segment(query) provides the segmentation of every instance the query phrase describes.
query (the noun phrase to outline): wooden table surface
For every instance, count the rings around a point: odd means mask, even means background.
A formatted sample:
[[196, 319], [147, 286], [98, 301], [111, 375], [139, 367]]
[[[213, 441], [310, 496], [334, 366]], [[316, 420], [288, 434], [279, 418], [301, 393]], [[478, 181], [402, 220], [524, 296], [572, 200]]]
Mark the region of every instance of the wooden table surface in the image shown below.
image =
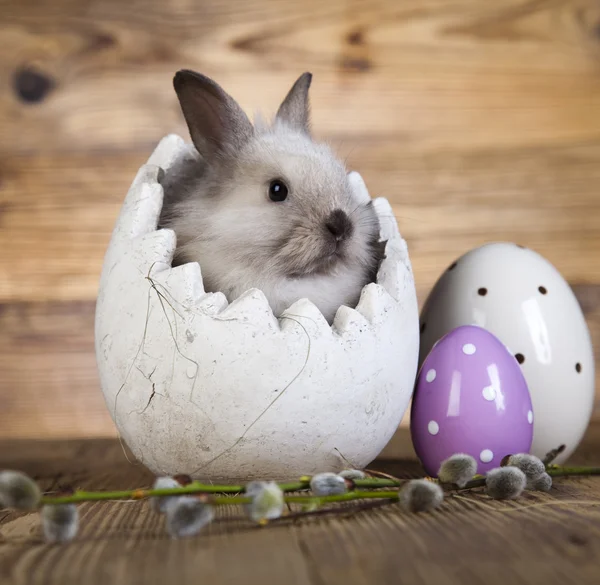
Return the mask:
[[[598, 585], [600, 576], [600, 477], [557, 479], [550, 494], [530, 493], [514, 502], [493, 502], [479, 490], [451, 497], [434, 513], [407, 515], [394, 505], [336, 516], [323, 516], [271, 524], [263, 528], [250, 525], [237, 510], [220, 511], [217, 520], [198, 536], [187, 540], [171, 540], [165, 533], [162, 517], [152, 512], [148, 502], [118, 502], [81, 504], [81, 531], [78, 539], [67, 545], [48, 545], [41, 541], [37, 514], [17, 514], [0, 511], [0, 584], [9, 585], [149, 585], [209, 583], [213, 585], [367, 585], [378, 584], [501, 585], [567, 585]], [[128, 463], [117, 441], [110, 439], [35, 442], [18, 440], [0, 442], [0, 468], [20, 468], [35, 477], [47, 491], [63, 485], [92, 489], [119, 489], [149, 486], [153, 477], [141, 467]], [[402, 478], [420, 474], [406, 429], [398, 435], [372, 467]], [[600, 464], [600, 423], [593, 424], [571, 462], [581, 464]]]
[[103, 256], [119, 209], [135, 173], [164, 134], [175, 132], [188, 137], [171, 82], [176, 70], [187, 66], [214, 77], [251, 113], [257, 108], [272, 114], [296, 77], [305, 69], [314, 73], [311, 91], [313, 126], [317, 138], [328, 140], [351, 168], [360, 171], [373, 194], [388, 197], [408, 244], [421, 304], [437, 278], [456, 257], [486, 242], [506, 239], [534, 248], [551, 261], [570, 283], [582, 305], [597, 347], [600, 341], [600, 4], [594, 0], [293, 0], [0, 0], [0, 437], [115, 436], [115, 430], [100, 393], [93, 344], [94, 308]]
[[[314, 73], [311, 91], [314, 131], [363, 175], [372, 194], [388, 197], [409, 248], [421, 304], [439, 275], [455, 258], [471, 248], [493, 240], [512, 240], [541, 252], [566, 277], [580, 301], [597, 348], [600, 344], [600, 5], [597, 0], [328, 0], [131, 0], [0, 0], [0, 467], [18, 467], [36, 475], [48, 490], [62, 482], [97, 488], [142, 486], [152, 480], [146, 471], [125, 461], [99, 389], [93, 342], [94, 307], [102, 261], [113, 225], [133, 176], [163, 135], [175, 132], [188, 137], [171, 84], [173, 73], [186, 66], [214, 77], [250, 112], [258, 108], [272, 114], [295, 78], [305, 69]], [[491, 503], [484, 496], [453, 497], [433, 515], [406, 516], [393, 506], [345, 517], [328, 517], [258, 529], [231, 515], [197, 538], [175, 543], [165, 537], [162, 522], [142, 503], [83, 504], [81, 538], [67, 547], [47, 546], [40, 542], [36, 517], [0, 512], [0, 585], [19, 585], [287, 584], [336, 585], [405, 583], [543, 585], [600, 583], [600, 479], [558, 480], [551, 495], [531, 494], [517, 503]], [[405, 429], [401, 429], [375, 466], [400, 476], [419, 473]], [[600, 464], [600, 427], [594, 423], [573, 461]]]

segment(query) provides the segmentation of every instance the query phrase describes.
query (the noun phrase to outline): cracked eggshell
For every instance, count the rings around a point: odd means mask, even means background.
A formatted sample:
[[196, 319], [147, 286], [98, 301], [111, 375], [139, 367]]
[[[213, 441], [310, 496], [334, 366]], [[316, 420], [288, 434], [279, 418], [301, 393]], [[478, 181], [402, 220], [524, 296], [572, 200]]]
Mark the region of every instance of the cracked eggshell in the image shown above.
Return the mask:
[[[159, 476], [185, 472], [196, 477], [227, 480], [282, 479], [324, 471], [339, 471], [351, 464], [362, 469], [377, 456], [395, 432], [408, 406], [415, 380], [418, 357], [418, 308], [411, 266], [405, 242], [390, 221], [383, 222], [382, 239], [387, 240], [386, 251], [376, 282], [364, 287], [357, 308], [340, 307], [331, 327], [311, 302], [301, 298], [277, 320], [261, 290], [251, 289], [229, 304], [223, 293], [204, 293], [200, 265], [193, 263], [171, 268], [176, 241], [173, 231], [156, 229], [162, 203], [161, 175], [190, 148], [178, 135], [165, 137], [135, 178], [118, 217], [104, 261], [97, 303], [95, 336], [100, 382], [107, 406], [121, 436], [138, 460]], [[389, 217], [393, 212], [385, 199], [373, 201], [380, 217]], [[354, 173], [350, 180], [363, 197], [369, 196], [360, 176]]]
[[563, 443], [567, 448], [555, 461], [563, 464], [580, 442], [590, 420], [594, 401], [594, 361], [590, 334], [577, 299], [566, 281], [554, 266], [535, 251], [511, 243], [499, 242], [484, 245], [468, 252], [456, 260], [440, 277], [424, 305], [421, 315], [420, 365], [430, 352], [435, 342], [451, 330], [462, 325], [477, 325], [488, 330], [502, 341], [520, 364], [531, 395], [535, 417], [531, 453], [540, 458]]
[[469, 454], [478, 462], [478, 473], [483, 474], [499, 465], [506, 455], [529, 452], [532, 443], [534, 415], [530, 396], [525, 379], [515, 359], [496, 337], [484, 329], [476, 326], [463, 326], [455, 329], [440, 339], [425, 360], [419, 372], [411, 409], [411, 434], [415, 451], [429, 476], [437, 477], [441, 462], [457, 453]]

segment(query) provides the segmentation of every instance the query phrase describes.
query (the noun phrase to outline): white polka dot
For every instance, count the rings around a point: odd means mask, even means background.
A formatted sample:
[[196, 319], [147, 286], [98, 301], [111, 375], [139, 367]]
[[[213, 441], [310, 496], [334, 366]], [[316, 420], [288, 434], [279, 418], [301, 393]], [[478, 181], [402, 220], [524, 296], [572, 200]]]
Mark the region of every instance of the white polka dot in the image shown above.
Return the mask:
[[496, 393], [495, 389], [491, 386], [487, 386], [483, 388], [482, 393], [484, 399], [488, 401], [494, 401], [496, 397]]
[[431, 420], [428, 424], [428, 432], [432, 435], [437, 435], [439, 431], [439, 424], [435, 421]]
[[426, 375], [426, 381], [428, 382], [432, 382], [435, 380], [436, 376], [436, 370], [434, 369], [429, 369]]
[[530, 409], [527, 414], [527, 419], [530, 425], [531, 424], [533, 423], [533, 413]]
[[484, 449], [480, 454], [480, 460], [485, 463], [492, 461], [493, 457], [494, 456], [492, 451], [488, 449]]
[[476, 351], [476, 346], [470, 343], [468, 343], [463, 346], [462, 350], [464, 354], [469, 355], [473, 355]]

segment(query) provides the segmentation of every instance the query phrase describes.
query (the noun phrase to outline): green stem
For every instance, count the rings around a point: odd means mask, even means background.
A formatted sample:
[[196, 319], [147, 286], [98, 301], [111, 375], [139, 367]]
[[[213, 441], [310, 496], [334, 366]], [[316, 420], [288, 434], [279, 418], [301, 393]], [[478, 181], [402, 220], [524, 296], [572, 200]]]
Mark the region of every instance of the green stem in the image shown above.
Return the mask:
[[400, 487], [409, 481], [409, 479], [399, 480], [386, 479], [372, 478], [367, 478], [363, 479], [358, 479], [353, 482], [356, 488], [372, 488], [395, 487]]
[[[285, 496], [283, 500], [287, 503], [304, 504], [323, 504], [343, 502], [364, 499], [389, 499], [398, 500], [398, 491], [383, 491], [373, 492], [353, 491], [342, 494], [327, 496]], [[220, 496], [210, 497], [209, 502], [213, 505], [242, 505], [252, 503], [252, 498], [243, 496], [224, 497]]]
[[[552, 466], [547, 469], [547, 473], [552, 477], [584, 476], [591, 476], [600, 475], [600, 467], [564, 467]], [[483, 487], [486, 485], [486, 481], [484, 477], [481, 477], [468, 482], [462, 489], [455, 486], [448, 486], [447, 489], [454, 491], [458, 491], [472, 489], [479, 487]]]
[[464, 487], [460, 488], [454, 485], [447, 486], [445, 485], [442, 487], [451, 491], [460, 491], [472, 489], [479, 487], [483, 487], [486, 485], [486, 481], [485, 476], [481, 478], [475, 479], [467, 483]]
[[[284, 496], [285, 503], [307, 504], [312, 503], [321, 504], [351, 501], [361, 499], [398, 499], [398, 491], [375, 491], [371, 492], [357, 491], [353, 491], [343, 494], [328, 496]], [[43, 497], [40, 505], [52, 505], [114, 499], [123, 499], [132, 493], [128, 491], [98, 493], [90, 492], [77, 492], [70, 496], [52, 498], [48, 497]], [[217, 496], [209, 495], [208, 502], [213, 505], [242, 505], [252, 503], [252, 498], [245, 496]], [[152, 490], [153, 493], [136, 499], [142, 499], [146, 497], [170, 495], [174, 490]], [[176, 492], [176, 495], [199, 493], [193, 491], [181, 489]]]
[[[122, 490], [118, 491], [92, 492], [79, 490], [72, 494], [61, 496], [43, 496], [40, 505], [52, 505], [72, 503], [80, 503], [90, 501], [98, 501], [132, 499], [146, 499], [152, 497], [160, 497], [195, 494], [219, 494], [228, 493], [239, 494], [244, 492], [245, 487], [241, 485], [210, 485], [194, 481], [190, 485], [174, 488]], [[354, 481], [355, 486], [361, 488], [374, 488], [397, 487], [403, 484], [403, 482], [386, 479], [379, 479], [371, 478]], [[310, 488], [310, 478], [303, 479], [297, 481], [277, 484], [285, 492], [293, 492], [306, 490]], [[233, 499], [229, 496], [228, 500]]]
[[398, 499], [398, 490], [392, 491], [351, 491], [343, 494], [328, 496], [286, 496], [285, 501], [289, 503], [307, 504], [308, 503], [320, 503], [318, 504], [328, 503], [350, 501], [360, 499]]
[[573, 467], [555, 466], [551, 466], [547, 468], [547, 473], [552, 477], [582, 476], [589, 476], [600, 475], [600, 467]]
[[[79, 490], [72, 494], [61, 496], [43, 496], [39, 505], [51, 505], [97, 501], [118, 500], [131, 499], [138, 500], [156, 497], [176, 496], [196, 494], [243, 494], [245, 487], [240, 485], [209, 485], [194, 481], [189, 485], [175, 488], [153, 489], [144, 489], [98, 492], [91, 492]], [[371, 492], [354, 490], [342, 495], [325, 497], [307, 496], [286, 496], [285, 501], [289, 503], [318, 503], [347, 501], [370, 498], [397, 498], [397, 491], [375, 491]], [[600, 467], [563, 467], [551, 466], [546, 470], [551, 477], [588, 476], [600, 475]], [[400, 487], [410, 480], [400, 480], [369, 478], [353, 481], [356, 488], [370, 489]], [[310, 478], [302, 478], [298, 481], [278, 484], [283, 492], [293, 492], [306, 490], [310, 488]], [[242, 504], [249, 503], [249, 498], [242, 496], [210, 497], [217, 505], [226, 504]], [[485, 477], [477, 477], [461, 488], [454, 486], [444, 486], [444, 488], [453, 491], [466, 490], [485, 486]]]

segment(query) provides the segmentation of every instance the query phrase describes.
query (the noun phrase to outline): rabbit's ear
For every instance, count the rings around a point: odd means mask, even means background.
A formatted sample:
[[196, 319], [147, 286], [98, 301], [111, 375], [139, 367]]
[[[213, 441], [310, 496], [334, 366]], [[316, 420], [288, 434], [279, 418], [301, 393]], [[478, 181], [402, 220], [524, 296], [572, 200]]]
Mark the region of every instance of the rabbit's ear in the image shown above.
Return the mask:
[[280, 106], [276, 116], [277, 119], [283, 121], [297, 130], [310, 134], [310, 118], [308, 94], [312, 79], [312, 73], [306, 72], [299, 77]]
[[244, 143], [252, 136], [254, 130], [250, 121], [237, 102], [216, 83], [208, 77], [190, 70], [181, 70], [176, 73], [173, 82], [174, 88], [176, 93], [194, 145], [202, 157], [209, 161], [219, 156], [235, 154]]

